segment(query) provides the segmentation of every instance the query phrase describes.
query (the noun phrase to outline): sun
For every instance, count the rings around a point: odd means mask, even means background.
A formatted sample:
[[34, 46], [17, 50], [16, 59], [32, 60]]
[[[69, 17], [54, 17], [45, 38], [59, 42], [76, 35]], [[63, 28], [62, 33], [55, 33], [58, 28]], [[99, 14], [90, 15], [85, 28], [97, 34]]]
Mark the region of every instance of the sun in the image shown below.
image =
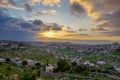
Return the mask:
[[47, 37], [51, 38], [55, 37], [55, 33], [50, 31], [48, 32], [43, 33], [44, 36]]

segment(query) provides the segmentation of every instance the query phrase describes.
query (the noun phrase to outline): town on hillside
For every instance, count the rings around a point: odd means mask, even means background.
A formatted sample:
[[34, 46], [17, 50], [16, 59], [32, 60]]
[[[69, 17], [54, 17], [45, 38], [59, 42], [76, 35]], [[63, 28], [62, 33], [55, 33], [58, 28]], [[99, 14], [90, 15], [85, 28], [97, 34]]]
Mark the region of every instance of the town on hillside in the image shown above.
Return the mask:
[[78, 44], [67, 42], [24, 42], [5, 40], [0, 40], [0, 80], [119, 80], [120, 78], [120, 44], [118, 43], [106, 44], [92, 45], [82, 44]]

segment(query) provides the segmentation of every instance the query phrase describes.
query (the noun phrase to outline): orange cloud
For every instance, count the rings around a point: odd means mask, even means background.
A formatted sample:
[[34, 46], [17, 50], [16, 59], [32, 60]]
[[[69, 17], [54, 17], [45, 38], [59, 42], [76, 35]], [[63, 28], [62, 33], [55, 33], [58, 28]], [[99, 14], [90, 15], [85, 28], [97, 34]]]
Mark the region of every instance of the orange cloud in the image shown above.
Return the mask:
[[102, 8], [97, 6], [99, 5], [94, 4], [98, 2], [98, 0], [70, 0], [70, 1], [72, 4], [76, 2], [85, 7], [88, 13], [87, 12], [88, 16], [90, 16], [94, 18], [99, 18], [101, 15], [101, 13], [99, 9], [97, 8]]
[[61, 6], [58, 4], [62, 1], [60, 0], [33, 0], [29, 2], [31, 3], [29, 4], [34, 5], [36, 3], [41, 3], [46, 6], [56, 6], [54, 5]]
[[50, 9], [52, 10], [42, 10], [41, 13], [46, 14], [57, 14], [56, 10]]
[[34, 15], [38, 16], [45, 15], [49, 14], [56, 15], [58, 14], [56, 10], [52, 9], [48, 10], [42, 10], [37, 12], [33, 12]]
[[60, 0], [43, 0], [42, 3], [44, 5], [53, 6], [57, 5], [62, 1]]
[[40, 0], [34, 0], [30, 1], [30, 4], [33, 5], [36, 3], [40, 3], [42, 1]]
[[[46, 34], [50, 32], [44, 32], [44, 34], [40, 34], [42, 33], [38, 34], [39, 39], [40, 38], [45, 39], [51, 40], [49, 39], [56, 40], [107, 40], [116, 41], [120, 41], [120, 36], [108, 36], [102, 35], [90, 36], [87, 34], [82, 34], [76, 33], [70, 34], [63, 31], [57, 31], [59, 32], [55, 32], [48, 34]], [[41, 36], [42, 35], [44, 36]], [[45, 37], [45, 35], [46, 35], [46, 36]]]

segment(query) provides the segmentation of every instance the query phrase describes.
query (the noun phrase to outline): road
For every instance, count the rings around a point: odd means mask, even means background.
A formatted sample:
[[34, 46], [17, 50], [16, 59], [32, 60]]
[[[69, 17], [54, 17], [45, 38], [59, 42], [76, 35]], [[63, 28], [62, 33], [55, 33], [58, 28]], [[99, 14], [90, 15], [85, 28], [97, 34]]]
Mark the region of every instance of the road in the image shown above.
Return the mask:
[[[81, 78], [93, 80], [93, 79], [94, 78], [90, 77], [83, 76], [70, 74], [62, 73], [64, 74], [58, 73], [46, 72], [41, 72], [41, 76], [45, 76], [48, 75], [58, 77], [66, 76], [67, 77], [77, 78]], [[103, 80], [105, 79], [97, 78], [97, 80]]]

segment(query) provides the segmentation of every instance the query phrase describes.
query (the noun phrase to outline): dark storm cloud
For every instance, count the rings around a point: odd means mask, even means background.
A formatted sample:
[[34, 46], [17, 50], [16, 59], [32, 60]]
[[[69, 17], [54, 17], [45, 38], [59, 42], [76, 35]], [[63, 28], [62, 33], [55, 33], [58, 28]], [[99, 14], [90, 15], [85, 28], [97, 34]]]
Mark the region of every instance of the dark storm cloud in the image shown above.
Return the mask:
[[0, 14], [0, 31], [1, 35], [0, 33], [0, 39], [4, 39], [19, 40], [30, 40], [28, 39], [33, 40], [33, 36], [35, 36], [35, 34], [31, 33], [28, 31], [26, 30], [28, 29], [24, 30], [19, 24], [26, 21], [22, 20], [24, 19], [19, 19], [8, 16], [10, 15], [4, 14]]
[[16, 3], [12, 0], [8, 0], [11, 5], [16, 5]]
[[75, 2], [73, 4], [72, 2], [70, 9], [72, 14], [78, 16], [82, 16], [86, 14], [86, 12], [82, 5], [78, 4], [80, 3]]
[[0, 18], [0, 27], [4, 27], [0, 29], [4, 29], [3, 28], [6, 30], [10, 30], [14, 31], [12, 30], [16, 31], [14, 30], [20, 31], [18, 30], [32, 31], [30, 32], [37, 31], [47, 31], [51, 30], [58, 31], [62, 30], [62, 27], [56, 23], [50, 23], [46, 24], [44, 23], [40, 20], [34, 20], [29, 22], [24, 20], [24, 19], [15, 18], [7, 16], [8, 15], [2, 15], [1, 13]]
[[52, 23], [51, 26], [51, 30], [54, 30], [59, 31], [63, 29], [61, 27], [63, 26], [61, 26], [56, 23]]
[[44, 23], [40, 20], [35, 20], [34, 19], [33, 24], [38, 25], [42, 25]]
[[33, 26], [33, 25], [27, 22], [23, 22], [25, 23], [20, 23], [20, 26], [23, 28], [32, 28]]
[[31, 8], [30, 4], [26, 3], [24, 4], [25, 6], [26, 11], [31, 12], [32, 10], [32, 6]]
[[40, 30], [43, 31], [51, 31], [49, 30], [57, 31], [61, 31], [62, 30], [62, 26], [57, 24], [58, 23], [48, 23], [48, 24], [36, 25], [39, 26]]
[[41, 29], [39, 28], [33, 28], [30, 30], [35, 31], [41, 31]]

